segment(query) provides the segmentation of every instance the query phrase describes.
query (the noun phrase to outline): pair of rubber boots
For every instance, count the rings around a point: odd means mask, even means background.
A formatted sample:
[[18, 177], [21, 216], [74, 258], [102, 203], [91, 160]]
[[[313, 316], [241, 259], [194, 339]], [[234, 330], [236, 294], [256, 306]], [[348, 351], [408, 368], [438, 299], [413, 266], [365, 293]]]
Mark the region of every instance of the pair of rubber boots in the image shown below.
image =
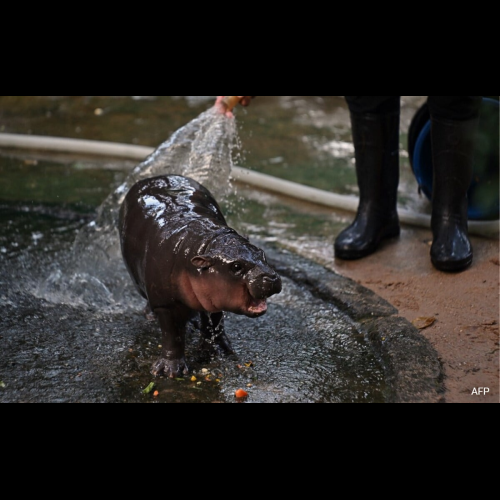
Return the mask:
[[[400, 236], [400, 225], [397, 210], [397, 196], [399, 181], [399, 134], [400, 114], [382, 115], [351, 115], [352, 135], [355, 148], [356, 170], [360, 196], [360, 200], [356, 218], [352, 225], [339, 234], [335, 242], [335, 254], [337, 258], [348, 260], [360, 259], [375, 252], [383, 239]], [[468, 233], [468, 207], [467, 192], [472, 181], [474, 140], [478, 123], [477, 119], [466, 121], [450, 121], [431, 118], [432, 155], [434, 176], [433, 183], [432, 220], [433, 243], [431, 249], [431, 261], [438, 270], [449, 272], [462, 271], [472, 264], [473, 252]]]

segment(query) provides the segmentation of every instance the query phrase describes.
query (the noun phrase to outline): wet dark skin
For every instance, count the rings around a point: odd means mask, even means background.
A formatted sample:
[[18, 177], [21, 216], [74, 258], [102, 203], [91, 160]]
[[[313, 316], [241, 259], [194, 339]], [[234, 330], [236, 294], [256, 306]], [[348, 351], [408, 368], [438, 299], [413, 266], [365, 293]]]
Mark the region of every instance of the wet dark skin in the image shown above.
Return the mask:
[[282, 291], [281, 278], [267, 262], [264, 252], [228, 226], [219, 206], [209, 191], [192, 179], [179, 176], [161, 176], [141, 181], [132, 187], [121, 206], [119, 228], [122, 253], [126, 266], [139, 292], [148, 302], [148, 308], [158, 320], [162, 331], [162, 357], [153, 365], [152, 372], [155, 376], [163, 375], [173, 378], [179, 377], [189, 372], [185, 357], [185, 338], [188, 322], [199, 314], [202, 347], [212, 353], [232, 354], [233, 350], [224, 329], [223, 312], [230, 312], [254, 318], [262, 316], [267, 310], [267, 298]]

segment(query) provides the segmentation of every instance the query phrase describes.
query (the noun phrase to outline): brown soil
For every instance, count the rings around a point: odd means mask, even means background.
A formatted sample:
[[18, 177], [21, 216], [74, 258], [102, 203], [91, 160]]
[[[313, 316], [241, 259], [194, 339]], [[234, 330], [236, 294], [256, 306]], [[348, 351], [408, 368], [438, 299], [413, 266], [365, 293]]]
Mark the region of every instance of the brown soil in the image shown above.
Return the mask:
[[[399, 315], [421, 328], [421, 332], [435, 348], [442, 363], [445, 388], [444, 401], [448, 403], [500, 403], [499, 341], [500, 295], [499, 239], [471, 237], [474, 250], [474, 262], [470, 268], [460, 273], [444, 273], [436, 270], [430, 261], [431, 230], [404, 225], [399, 238], [385, 242], [375, 254], [357, 261], [344, 261], [334, 259], [333, 245], [336, 234], [332, 234], [327, 238], [318, 238], [314, 236], [290, 237], [284, 246], [297, 253], [313, 260], [371, 290], [398, 309]], [[351, 223], [354, 217], [352, 213], [330, 209], [269, 193], [270, 199], [277, 198], [280, 202], [312, 216], [316, 214], [330, 214], [335, 222], [334, 226], [339, 232]], [[474, 395], [473, 391], [486, 388], [490, 390], [488, 394]], [[246, 196], [250, 197], [252, 192], [246, 192]]]
[[[474, 249], [474, 263], [467, 271], [457, 274], [442, 273], [434, 269], [430, 261], [431, 231], [405, 227], [399, 239], [388, 242], [375, 254], [359, 261], [336, 261], [330, 267], [338, 273], [354, 280], [373, 291], [399, 309], [399, 314], [416, 325], [424, 328], [420, 331], [434, 346], [442, 362], [445, 375], [445, 402], [450, 403], [500, 403], [499, 384], [499, 240], [472, 238]], [[473, 390], [490, 389], [488, 394], [474, 395]]]

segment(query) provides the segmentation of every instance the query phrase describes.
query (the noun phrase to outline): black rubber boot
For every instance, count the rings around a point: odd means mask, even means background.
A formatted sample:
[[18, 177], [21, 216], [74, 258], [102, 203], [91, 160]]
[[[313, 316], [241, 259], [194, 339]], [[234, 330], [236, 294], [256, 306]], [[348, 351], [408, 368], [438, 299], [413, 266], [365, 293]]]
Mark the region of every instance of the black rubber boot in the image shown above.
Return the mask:
[[400, 226], [397, 211], [397, 194], [399, 182], [399, 132], [400, 120], [399, 113], [382, 115], [368, 114], [359, 115], [351, 113], [352, 134], [355, 152], [357, 180], [360, 194], [360, 199], [356, 218], [352, 225], [340, 233], [335, 242], [335, 256], [340, 259], [351, 260], [363, 258], [375, 252], [383, 239], [399, 236], [400, 232]]
[[431, 249], [431, 261], [438, 270], [449, 272], [462, 271], [471, 265], [473, 258], [473, 250], [468, 234], [468, 205], [467, 192], [471, 184], [473, 173], [473, 153], [477, 128], [479, 120], [455, 121], [431, 118], [431, 132], [434, 181], [433, 179], [433, 200], [432, 221], [433, 243]]

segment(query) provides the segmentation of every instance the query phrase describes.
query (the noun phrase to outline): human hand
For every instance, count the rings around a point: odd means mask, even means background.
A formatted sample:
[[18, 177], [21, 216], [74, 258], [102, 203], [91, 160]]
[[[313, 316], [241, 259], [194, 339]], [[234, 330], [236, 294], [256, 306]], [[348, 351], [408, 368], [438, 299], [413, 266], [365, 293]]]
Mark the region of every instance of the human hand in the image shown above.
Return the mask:
[[232, 110], [238, 103], [245, 107], [250, 104], [252, 99], [257, 96], [218, 96], [215, 105], [216, 109], [221, 113], [229, 117], [234, 117]]

